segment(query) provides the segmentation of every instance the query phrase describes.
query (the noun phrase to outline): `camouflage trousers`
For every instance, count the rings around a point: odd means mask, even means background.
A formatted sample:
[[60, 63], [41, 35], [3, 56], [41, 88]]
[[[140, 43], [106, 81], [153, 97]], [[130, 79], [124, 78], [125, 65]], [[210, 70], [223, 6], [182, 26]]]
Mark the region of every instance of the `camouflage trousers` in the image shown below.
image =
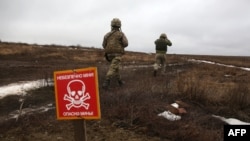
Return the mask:
[[163, 73], [164, 72], [166, 71], [166, 54], [158, 53], [157, 53], [155, 57], [155, 59], [154, 70], [157, 71], [159, 69], [161, 69]]
[[106, 76], [106, 80], [110, 80], [112, 78], [117, 78], [118, 80], [122, 79], [120, 77], [120, 73], [119, 69], [120, 69], [121, 60], [122, 56], [120, 55], [113, 55], [112, 54], [108, 55], [109, 59], [112, 60], [107, 73]]

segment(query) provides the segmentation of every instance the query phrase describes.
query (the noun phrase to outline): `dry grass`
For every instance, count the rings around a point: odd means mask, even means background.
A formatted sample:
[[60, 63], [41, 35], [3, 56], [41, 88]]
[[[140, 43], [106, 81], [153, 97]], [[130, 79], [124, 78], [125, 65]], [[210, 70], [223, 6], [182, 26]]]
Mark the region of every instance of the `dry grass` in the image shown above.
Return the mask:
[[[214, 61], [227, 64], [246, 66], [250, 66], [249, 61], [249, 57], [229, 57], [185, 55], [176, 55], [168, 54], [167, 59], [167, 74], [160, 74], [156, 77], [153, 77], [153, 73], [154, 54], [150, 54], [133, 52], [127, 52], [123, 59], [123, 66], [121, 70], [122, 77], [125, 82], [124, 87], [119, 87], [115, 81], [111, 81], [111, 88], [108, 92], [100, 88], [100, 93], [102, 120], [88, 123], [91, 129], [89, 129], [99, 133], [89, 135], [91, 139], [99, 135], [108, 137], [103, 132], [112, 132], [116, 128], [128, 130], [144, 136], [145, 138], [156, 137], [162, 140], [183, 141], [188, 140], [219, 141], [223, 139], [223, 122], [211, 117], [210, 114], [218, 114], [222, 116], [238, 118], [250, 122], [250, 78], [249, 80], [250, 72], [235, 68], [224, 67], [211, 64], [188, 62], [188, 59], [194, 59]], [[53, 77], [53, 71], [57, 70], [72, 69], [94, 66], [98, 67], [99, 86], [102, 85], [108, 65], [103, 56], [103, 50], [95, 48], [54, 46], [47, 46], [20, 44], [0, 43], [0, 59], [4, 61], [0, 65], [2, 71], [0, 75], [1, 85], [23, 80], [34, 80], [42, 78], [48, 79]], [[3, 127], [16, 128], [8, 132], [14, 133], [19, 137], [27, 132], [22, 132], [20, 127], [26, 127], [26, 131], [37, 133], [39, 130], [55, 132], [57, 136], [60, 133], [72, 135], [72, 128], [65, 130], [68, 125], [55, 123], [53, 112], [42, 115], [34, 115], [30, 117], [25, 117], [17, 125], [10, 125], [6, 123]], [[189, 104], [188, 114], [183, 116], [182, 120], [173, 122], [157, 116], [157, 114], [166, 110], [166, 105], [172, 103], [177, 100], [182, 100]], [[29, 92], [24, 108], [32, 105], [41, 104], [54, 101], [54, 93], [52, 87], [45, 87], [45, 88]], [[4, 101], [0, 101], [1, 112], [1, 116], [21, 106], [17, 103], [18, 97], [7, 97]], [[112, 130], [105, 129], [105, 131], [99, 132], [100, 128], [99, 126], [112, 127]], [[1, 108], [10, 103], [9, 109]], [[36, 122], [34, 126], [29, 125], [31, 121]], [[148, 67], [137, 67], [141, 65], [148, 65]], [[2, 128], [1, 130], [7, 133], [7, 129]], [[129, 65], [133, 67], [124, 67]], [[19, 74], [26, 74], [24, 76]], [[49, 125], [49, 129], [46, 125]]]

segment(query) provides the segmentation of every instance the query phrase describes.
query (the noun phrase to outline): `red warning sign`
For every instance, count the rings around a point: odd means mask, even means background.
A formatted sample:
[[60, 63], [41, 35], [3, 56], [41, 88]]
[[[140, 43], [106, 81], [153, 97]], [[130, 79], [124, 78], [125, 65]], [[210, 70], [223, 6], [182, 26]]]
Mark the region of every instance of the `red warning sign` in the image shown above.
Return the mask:
[[101, 115], [100, 110], [99, 93], [98, 84], [98, 78], [97, 69], [96, 67], [92, 67], [90, 68], [80, 69], [60, 71], [55, 71], [54, 74], [54, 82], [56, 103], [57, 119], [100, 119]]

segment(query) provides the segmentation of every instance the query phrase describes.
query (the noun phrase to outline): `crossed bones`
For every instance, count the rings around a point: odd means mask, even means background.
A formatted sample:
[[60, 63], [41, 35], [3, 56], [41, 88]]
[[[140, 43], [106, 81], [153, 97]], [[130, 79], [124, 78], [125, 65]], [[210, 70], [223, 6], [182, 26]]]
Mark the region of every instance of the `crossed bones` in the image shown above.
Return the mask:
[[[70, 101], [72, 103], [66, 104], [67, 111], [68, 110], [69, 110], [73, 107], [79, 108], [80, 107], [85, 107], [83, 108], [87, 109], [89, 108], [89, 104], [84, 102], [85, 100], [90, 99], [90, 97], [89, 93], [86, 93], [85, 95], [78, 100], [73, 99], [75, 98], [69, 97], [66, 93], [64, 96], [64, 100]], [[79, 104], [81, 105], [78, 105]]]

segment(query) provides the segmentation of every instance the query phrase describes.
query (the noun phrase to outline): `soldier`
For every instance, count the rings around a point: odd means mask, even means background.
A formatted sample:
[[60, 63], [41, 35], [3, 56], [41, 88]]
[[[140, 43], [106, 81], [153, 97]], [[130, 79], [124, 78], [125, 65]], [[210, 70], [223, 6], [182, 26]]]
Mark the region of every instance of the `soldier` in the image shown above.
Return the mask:
[[116, 18], [114, 18], [111, 22], [111, 31], [107, 33], [104, 37], [102, 45], [105, 51], [105, 56], [107, 61], [111, 62], [108, 72], [106, 74], [106, 78], [102, 86], [105, 90], [106, 89], [109, 87], [111, 78], [115, 78], [120, 86], [122, 86], [124, 82], [121, 79], [121, 78], [119, 70], [122, 57], [125, 51], [124, 48], [126, 48], [128, 45], [128, 41], [126, 36], [125, 35], [121, 30], [121, 23], [120, 19]]
[[162, 68], [162, 72], [164, 72], [165, 74], [166, 68], [166, 60], [167, 46], [172, 46], [172, 42], [168, 39], [166, 34], [164, 33], [163, 33], [159, 36], [161, 37], [154, 42], [156, 46], [156, 54], [155, 58], [154, 71], [154, 76], [156, 76], [158, 68]]

